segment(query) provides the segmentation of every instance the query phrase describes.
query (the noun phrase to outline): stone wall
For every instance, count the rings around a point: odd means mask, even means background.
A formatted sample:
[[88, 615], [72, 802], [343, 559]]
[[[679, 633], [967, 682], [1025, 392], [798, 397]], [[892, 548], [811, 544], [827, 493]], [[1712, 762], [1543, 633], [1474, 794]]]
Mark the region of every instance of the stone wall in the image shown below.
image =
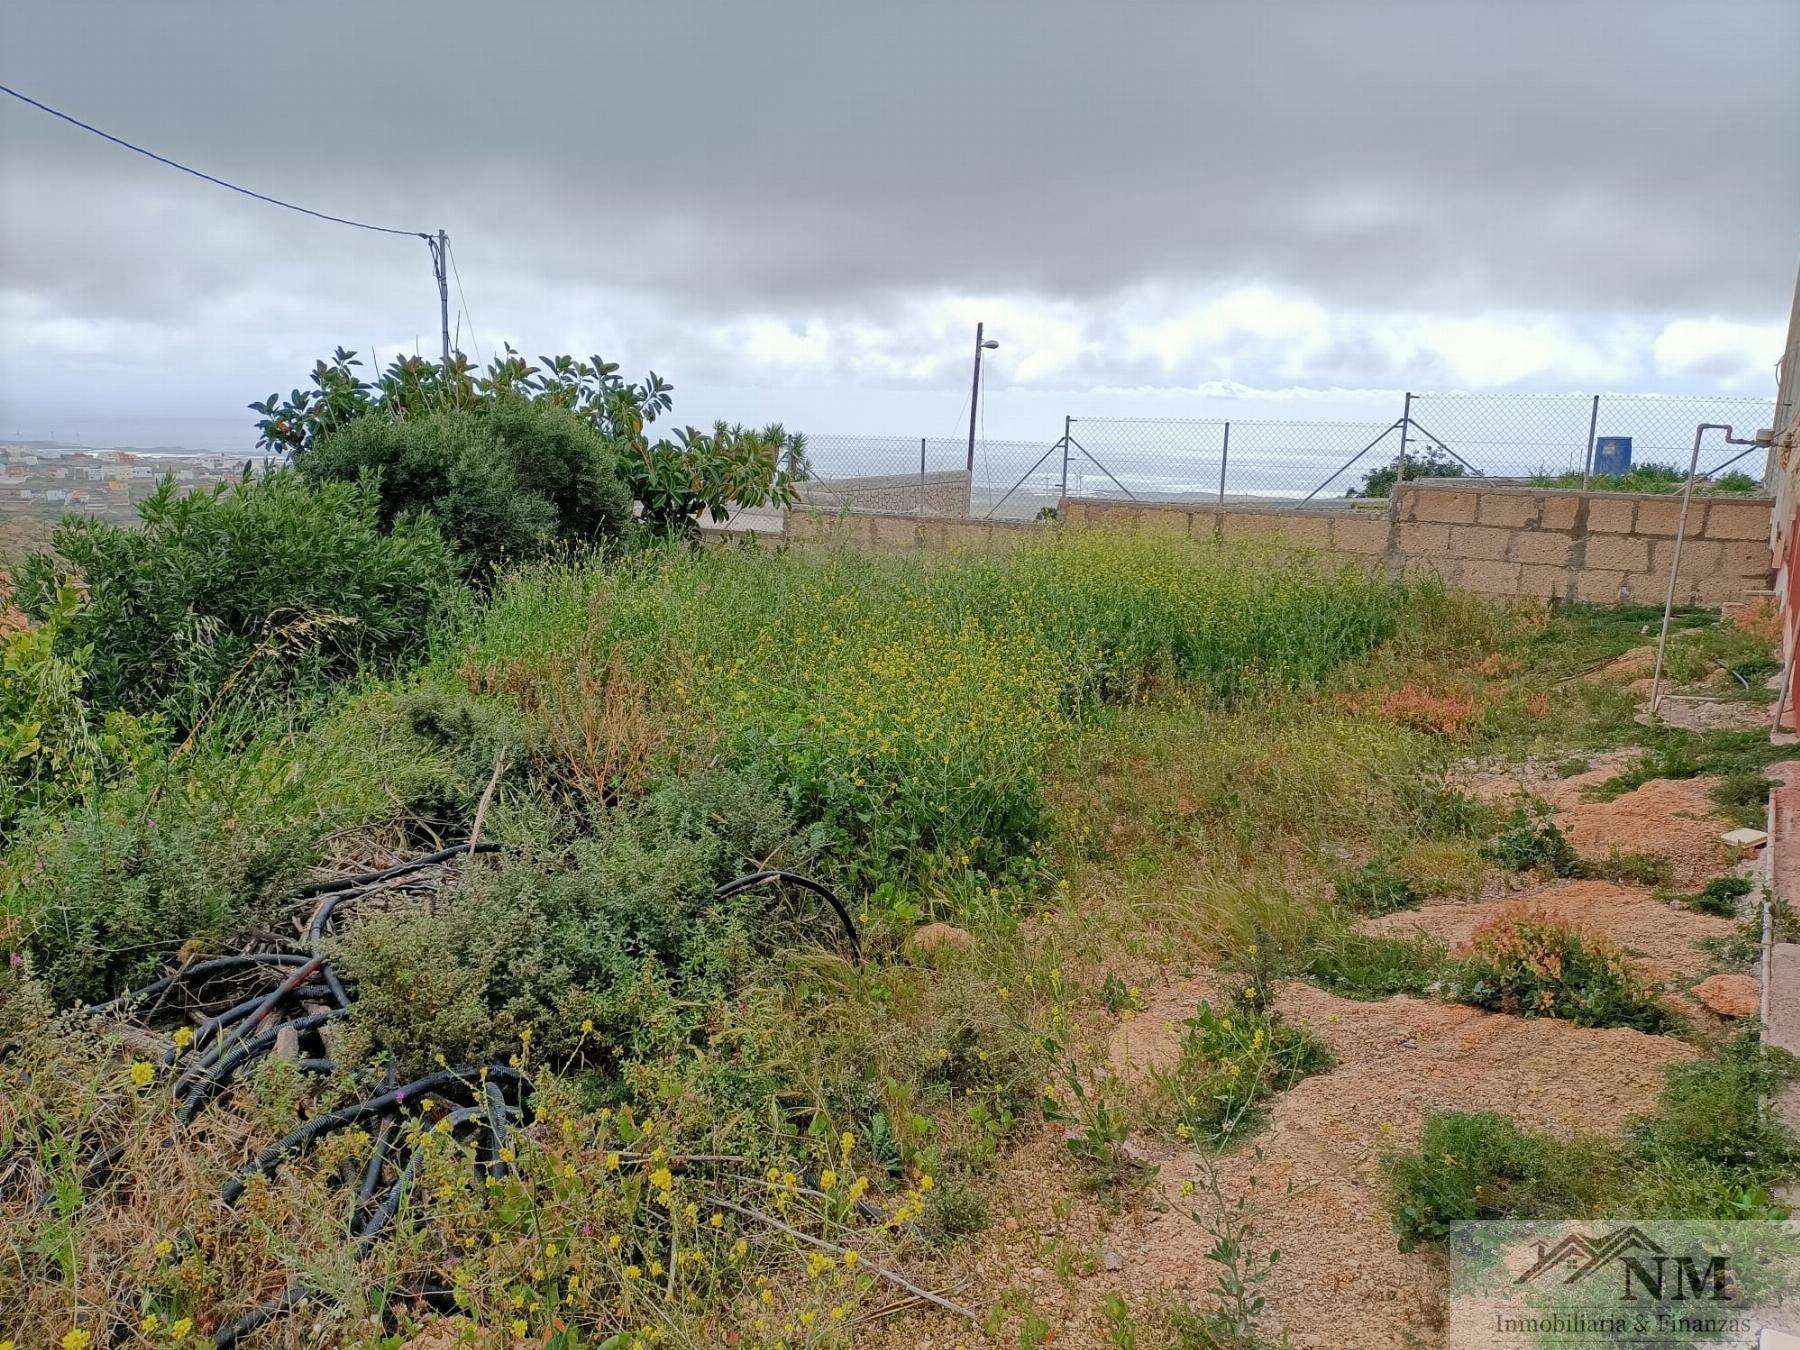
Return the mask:
[[[1455, 588], [1498, 597], [1531, 596], [1606, 603], [1660, 603], [1667, 581], [1681, 505], [1679, 496], [1549, 490], [1440, 480], [1405, 484], [1384, 509], [1353, 508], [1344, 502], [1317, 508], [1214, 507], [1067, 499], [1061, 509], [1065, 529], [1101, 528], [1235, 542], [1261, 540], [1314, 551], [1329, 563], [1347, 563], [1409, 576], [1433, 573]], [[1678, 603], [1715, 606], [1769, 586], [1772, 558], [1769, 542], [1771, 502], [1764, 498], [1696, 497], [1691, 505], [1676, 594]], [[795, 509], [788, 514], [787, 538], [799, 544], [827, 541], [876, 552], [913, 549], [1004, 548], [1050, 527], [1034, 522], [987, 522]]]

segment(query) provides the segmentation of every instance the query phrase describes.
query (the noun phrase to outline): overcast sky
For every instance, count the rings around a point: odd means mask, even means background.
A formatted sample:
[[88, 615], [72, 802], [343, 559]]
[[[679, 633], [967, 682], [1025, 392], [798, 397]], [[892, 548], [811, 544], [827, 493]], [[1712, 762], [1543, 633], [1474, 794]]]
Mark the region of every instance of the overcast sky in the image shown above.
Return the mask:
[[[965, 410], [973, 322], [1001, 341], [990, 368], [985, 425], [993, 435], [1054, 437], [1064, 413], [1342, 412], [1412, 389], [1653, 390], [1770, 395], [1800, 254], [1800, 3], [1790, 0], [1219, 3], [655, 3], [282, 5], [0, 0], [0, 82], [171, 157], [317, 209], [405, 229], [450, 231], [466, 300], [451, 294], [465, 349], [597, 353], [674, 381], [677, 421], [778, 420], [807, 430], [953, 435]], [[294, 385], [330, 347], [436, 352], [437, 302], [424, 243], [306, 220], [172, 172], [9, 99], [0, 99], [0, 434], [242, 448], [252, 439], [244, 402]]]

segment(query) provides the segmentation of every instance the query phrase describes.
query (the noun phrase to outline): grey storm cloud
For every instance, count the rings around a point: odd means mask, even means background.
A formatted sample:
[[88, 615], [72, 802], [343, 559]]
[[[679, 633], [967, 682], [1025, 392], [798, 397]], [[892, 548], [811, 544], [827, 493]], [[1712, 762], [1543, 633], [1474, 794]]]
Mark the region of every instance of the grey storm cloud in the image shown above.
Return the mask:
[[[1291, 332], [1219, 330], [1208, 353], [1235, 352], [1230, 378], [1323, 382], [1396, 379], [1404, 367], [1453, 379], [1457, 362], [1392, 338], [1383, 315], [1452, 322], [1501, 314], [1544, 317], [1586, 340], [1644, 346], [1676, 319], [1770, 325], [1784, 314], [1796, 258], [1799, 7], [1790, 0], [1432, 3], [767, 3], [254, 5], [8, 2], [0, 10], [0, 80], [98, 125], [227, 178], [337, 214], [453, 235], [473, 317], [538, 349], [624, 340], [633, 352], [731, 386], [765, 378], [770, 333], [750, 356], [732, 328], [753, 319], [826, 324], [830, 335], [787, 363], [822, 380], [938, 378], [938, 359], [908, 359], [905, 329], [945, 297], [1011, 296], [1075, 317], [1057, 378], [1094, 384], [1175, 378], [1132, 335], [1210, 298], [1255, 288], [1363, 319], [1314, 339], [1297, 369]], [[433, 318], [424, 246], [293, 217], [183, 177], [6, 99], [0, 109], [0, 294], [7, 307], [0, 389], [86, 354], [128, 370], [151, 353], [228, 352], [231, 378], [279, 366], [260, 386], [291, 382], [292, 354], [338, 340], [430, 333]], [[1735, 359], [1701, 352], [1687, 366], [1698, 375]]]

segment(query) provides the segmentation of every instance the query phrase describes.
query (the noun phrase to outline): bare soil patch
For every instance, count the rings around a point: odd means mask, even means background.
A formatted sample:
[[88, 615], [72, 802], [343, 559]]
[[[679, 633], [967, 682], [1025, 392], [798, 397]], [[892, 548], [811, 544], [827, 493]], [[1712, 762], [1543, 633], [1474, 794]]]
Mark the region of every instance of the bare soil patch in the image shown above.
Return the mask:
[[1719, 779], [1707, 774], [1684, 780], [1653, 780], [1610, 801], [1586, 801], [1580, 790], [1612, 775], [1598, 769], [1563, 780], [1546, 794], [1556, 809], [1556, 822], [1582, 857], [1604, 859], [1611, 851], [1652, 853], [1669, 859], [1675, 883], [1689, 887], [1727, 870], [1733, 860], [1718, 836], [1732, 828], [1732, 822], [1716, 810], [1708, 795]]
[[1703, 939], [1727, 936], [1736, 926], [1730, 919], [1680, 909], [1653, 898], [1646, 889], [1598, 881], [1570, 881], [1551, 884], [1518, 897], [1475, 904], [1433, 905], [1365, 920], [1358, 925], [1363, 932], [1391, 935], [1414, 931], [1436, 938], [1454, 948], [1466, 943], [1477, 926], [1499, 914], [1529, 910], [1595, 930], [1627, 952], [1648, 977], [1664, 984], [1684, 983], [1703, 975], [1710, 960], [1697, 944]]
[[[1304, 1081], [1272, 1104], [1269, 1126], [1257, 1138], [1264, 1161], [1247, 1145], [1219, 1163], [1227, 1196], [1243, 1194], [1254, 1174], [1266, 1210], [1255, 1241], [1284, 1252], [1266, 1286], [1271, 1329], [1287, 1331], [1296, 1346], [1407, 1346], [1442, 1339], [1445, 1279], [1441, 1253], [1396, 1250], [1381, 1167], [1384, 1153], [1415, 1146], [1426, 1116], [1443, 1109], [1501, 1111], [1524, 1127], [1563, 1133], [1616, 1133], [1628, 1118], [1653, 1109], [1667, 1066], [1694, 1056], [1684, 1042], [1622, 1029], [1588, 1030], [1545, 1019], [1521, 1019], [1403, 997], [1376, 1004], [1346, 1000], [1307, 985], [1283, 981], [1274, 1006], [1284, 1015], [1307, 1025], [1330, 1044], [1340, 1061], [1334, 1071]], [[1124, 1261], [1118, 1285], [1135, 1307], [1159, 1288], [1201, 1302], [1215, 1272], [1205, 1255], [1210, 1240], [1188, 1214], [1196, 1203], [1179, 1192], [1199, 1172], [1197, 1156], [1185, 1150], [1160, 1166], [1156, 1184], [1170, 1207], [1114, 1241]], [[1194, 1000], [1208, 992], [1204, 979], [1195, 981]]]

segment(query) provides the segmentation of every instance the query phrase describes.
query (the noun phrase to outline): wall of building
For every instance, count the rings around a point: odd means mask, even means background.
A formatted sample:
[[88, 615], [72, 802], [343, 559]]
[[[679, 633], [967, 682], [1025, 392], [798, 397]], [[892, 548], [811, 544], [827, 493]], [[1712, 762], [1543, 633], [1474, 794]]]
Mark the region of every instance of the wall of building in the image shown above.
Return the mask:
[[[1072, 499], [1063, 502], [1064, 528], [1100, 528], [1232, 542], [1263, 540], [1313, 551], [1329, 563], [1353, 564], [1401, 575], [1435, 574], [1459, 589], [1500, 597], [1532, 596], [1607, 603], [1661, 601], [1667, 584], [1681, 508], [1680, 496], [1545, 490], [1440, 480], [1405, 484], [1384, 509], [1214, 507]], [[1691, 504], [1677, 587], [1677, 603], [1715, 606], [1771, 584], [1770, 501], [1762, 498], [1696, 497]], [[1006, 547], [1050, 527], [1031, 522], [951, 521], [794, 510], [788, 517], [788, 538], [813, 542], [827, 540], [879, 552], [921, 548]]]

